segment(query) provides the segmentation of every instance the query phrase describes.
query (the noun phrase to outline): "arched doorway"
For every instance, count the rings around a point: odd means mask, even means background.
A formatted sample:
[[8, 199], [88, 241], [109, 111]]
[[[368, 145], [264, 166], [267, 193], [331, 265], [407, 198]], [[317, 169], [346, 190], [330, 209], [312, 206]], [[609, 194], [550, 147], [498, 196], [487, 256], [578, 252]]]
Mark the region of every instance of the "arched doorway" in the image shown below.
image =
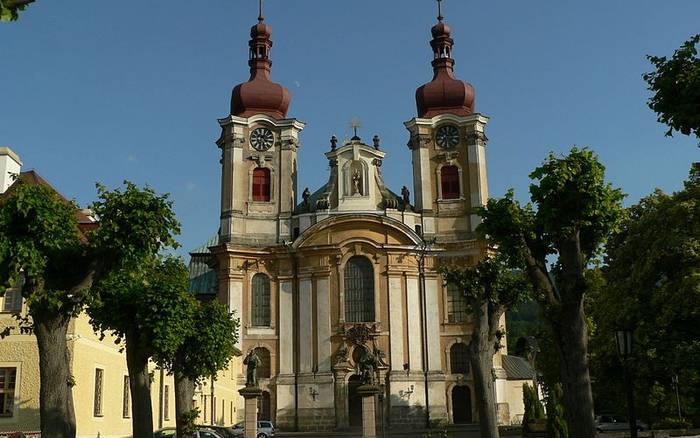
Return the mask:
[[349, 427], [357, 427], [362, 426], [362, 399], [357, 390], [362, 383], [359, 375], [352, 375], [348, 382], [348, 411]]
[[270, 392], [264, 391], [258, 399], [258, 421], [270, 421], [271, 417]]
[[453, 424], [464, 424], [472, 422], [472, 415], [471, 392], [468, 386], [455, 386], [452, 391], [452, 404]]

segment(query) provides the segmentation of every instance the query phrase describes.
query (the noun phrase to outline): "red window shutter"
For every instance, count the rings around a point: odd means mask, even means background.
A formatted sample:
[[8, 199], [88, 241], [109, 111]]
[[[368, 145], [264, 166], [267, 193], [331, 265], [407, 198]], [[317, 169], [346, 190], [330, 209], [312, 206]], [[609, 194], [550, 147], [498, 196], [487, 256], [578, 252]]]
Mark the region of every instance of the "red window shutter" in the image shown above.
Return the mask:
[[271, 186], [270, 179], [270, 173], [269, 169], [263, 168], [256, 168], [253, 173], [253, 201], [267, 202], [270, 201], [270, 190]]
[[456, 199], [460, 197], [459, 170], [456, 166], [444, 166], [441, 170], [441, 177], [442, 199]]

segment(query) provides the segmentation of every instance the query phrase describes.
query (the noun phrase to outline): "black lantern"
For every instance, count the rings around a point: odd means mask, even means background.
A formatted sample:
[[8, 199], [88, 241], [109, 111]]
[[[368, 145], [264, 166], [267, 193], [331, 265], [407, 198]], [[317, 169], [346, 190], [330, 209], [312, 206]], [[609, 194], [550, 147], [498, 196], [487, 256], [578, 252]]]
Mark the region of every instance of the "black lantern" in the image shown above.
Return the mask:
[[626, 358], [630, 356], [632, 352], [632, 338], [633, 332], [630, 330], [618, 330], [616, 333], [615, 338], [617, 346], [617, 350], [621, 357]]

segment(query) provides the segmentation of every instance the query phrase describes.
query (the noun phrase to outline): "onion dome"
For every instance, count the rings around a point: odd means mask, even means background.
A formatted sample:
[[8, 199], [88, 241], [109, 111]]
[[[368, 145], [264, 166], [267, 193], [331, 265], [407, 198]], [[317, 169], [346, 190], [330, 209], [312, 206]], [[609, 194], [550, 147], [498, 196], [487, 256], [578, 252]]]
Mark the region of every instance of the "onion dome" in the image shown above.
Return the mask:
[[262, 12], [258, 18], [258, 23], [251, 28], [249, 45], [250, 49], [249, 63], [250, 69], [250, 77], [249, 81], [238, 85], [233, 89], [231, 101], [231, 114], [236, 116], [247, 117], [257, 114], [266, 114], [279, 119], [285, 118], [291, 101], [291, 93], [283, 86], [271, 81], [270, 76], [271, 68], [270, 51], [273, 44], [271, 40], [271, 27], [264, 22]]
[[442, 13], [438, 17], [438, 22], [431, 30], [433, 39], [430, 43], [433, 50], [434, 56], [432, 63], [434, 74], [432, 81], [420, 87], [416, 92], [416, 99], [418, 116], [422, 118], [431, 118], [440, 114], [452, 114], [463, 116], [473, 113], [475, 109], [475, 91], [473, 86], [456, 78], [454, 74], [454, 66], [455, 62], [452, 56], [452, 49], [454, 42], [451, 36], [451, 29], [443, 20]]

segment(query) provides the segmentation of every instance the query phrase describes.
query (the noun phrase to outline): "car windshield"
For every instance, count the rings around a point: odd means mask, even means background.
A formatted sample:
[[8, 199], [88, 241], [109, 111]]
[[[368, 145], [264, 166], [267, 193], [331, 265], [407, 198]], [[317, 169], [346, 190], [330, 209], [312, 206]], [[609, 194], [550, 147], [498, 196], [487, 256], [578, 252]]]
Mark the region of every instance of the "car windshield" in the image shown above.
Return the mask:
[[243, 429], [244, 427], [244, 422], [240, 422], [236, 424], [232, 427], [239, 429]]
[[622, 423], [626, 423], [627, 421], [626, 417], [620, 416], [615, 416], [614, 419], [615, 422]]

